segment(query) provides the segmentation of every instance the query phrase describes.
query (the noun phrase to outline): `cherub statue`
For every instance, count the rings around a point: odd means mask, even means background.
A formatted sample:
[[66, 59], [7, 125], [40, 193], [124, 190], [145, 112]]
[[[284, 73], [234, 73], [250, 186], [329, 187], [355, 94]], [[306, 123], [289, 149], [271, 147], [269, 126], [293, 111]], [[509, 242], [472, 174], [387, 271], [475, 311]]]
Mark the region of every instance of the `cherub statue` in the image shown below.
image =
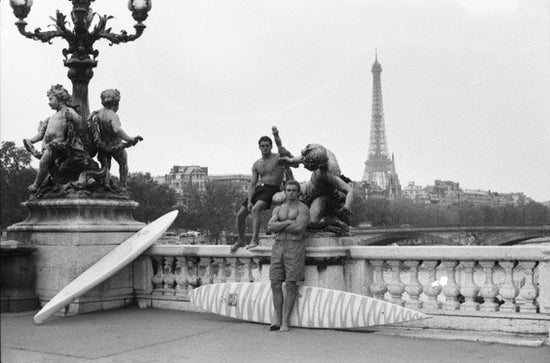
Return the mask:
[[[350, 179], [341, 174], [339, 165], [335, 156], [331, 151], [318, 144], [308, 144], [301, 152], [301, 156], [293, 157], [282, 157], [280, 160], [296, 168], [301, 162], [306, 169], [312, 172], [310, 179], [305, 182], [301, 183], [301, 200], [310, 207], [310, 221], [308, 229], [325, 229], [338, 233], [346, 233], [349, 229], [349, 217], [351, 213], [350, 209], [353, 199], [353, 185]], [[280, 202], [281, 196], [279, 192], [273, 198], [275, 203]]]
[[[77, 179], [80, 173], [86, 170], [95, 170], [99, 168], [97, 164], [85, 150], [79, 135], [81, 128], [81, 117], [70, 103], [71, 97], [68, 91], [61, 85], [54, 85], [47, 92], [50, 107], [55, 110], [54, 114], [40, 123], [37, 134], [29, 139], [23, 139], [24, 146], [31, 154], [40, 160], [38, 172], [34, 182], [27, 188], [32, 192], [37, 192], [47, 179], [49, 174], [55, 184], [64, 184]], [[41, 151], [38, 151], [31, 145], [41, 140], [43, 141]]]
[[120, 120], [117, 114], [121, 97], [119, 91], [115, 89], [107, 89], [102, 92], [100, 96], [103, 107], [102, 109], [92, 112], [88, 119], [88, 127], [90, 128], [93, 142], [97, 149], [98, 155], [98, 159], [104, 172], [103, 181], [106, 189], [110, 190], [110, 178], [111, 158], [115, 159], [119, 165], [120, 186], [125, 190], [128, 171], [128, 165], [127, 154], [125, 148], [133, 146], [138, 142], [143, 140], [142, 136], [129, 137], [122, 128]]

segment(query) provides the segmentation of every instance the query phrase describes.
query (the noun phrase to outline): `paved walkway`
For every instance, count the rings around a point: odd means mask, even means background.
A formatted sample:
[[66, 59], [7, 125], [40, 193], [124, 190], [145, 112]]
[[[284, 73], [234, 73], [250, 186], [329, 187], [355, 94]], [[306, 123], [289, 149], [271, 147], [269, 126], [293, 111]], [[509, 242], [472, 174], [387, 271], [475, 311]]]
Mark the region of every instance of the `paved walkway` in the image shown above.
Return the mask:
[[[213, 315], [190, 312], [129, 308], [65, 318], [53, 317], [41, 325], [35, 325], [32, 320], [33, 313], [10, 313], [1, 315], [1, 362], [197, 362], [438, 362], [531, 362], [550, 362], [550, 345], [540, 345], [541, 341], [520, 337], [508, 336], [499, 341], [494, 335], [477, 335], [427, 331], [409, 332], [387, 328], [353, 332], [349, 331], [294, 329], [287, 333], [269, 332], [266, 325], [247, 323]], [[492, 339], [493, 342], [522, 344], [514, 345], [459, 340]]]

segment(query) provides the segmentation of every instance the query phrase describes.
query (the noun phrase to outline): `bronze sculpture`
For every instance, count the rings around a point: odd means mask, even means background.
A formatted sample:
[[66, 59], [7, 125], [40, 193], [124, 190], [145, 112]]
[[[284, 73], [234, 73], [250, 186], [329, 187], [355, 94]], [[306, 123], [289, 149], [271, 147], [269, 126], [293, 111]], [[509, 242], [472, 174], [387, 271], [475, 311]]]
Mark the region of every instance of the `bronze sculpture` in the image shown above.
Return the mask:
[[[104, 108], [91, 114], [86, 123], [82, 122], [76, 106], [71, 105], [71, 97], [68, 91], [61, 85], [53, 85], [47, 93], [50, 107], [56, 111], [53, 115], [41, 122], [36, 135], [23, 141], [25, 148], [34, 156], [40, 160], [38, 173], [35, 180], [29, 189], [37, 198], [46, 194], [51, 197], [63, 195], [70, 191], [89, 190], [98, 190], [101, 186], [104, 191], [112, 192], [114, 183], [111, 181], [109, 172], [111, 157], [116, 159], [120, 167], [121, 187], [119, 192], [124, 192], [127, 173], [127, 156], [124, 149], [133, 145], [142, 140], [141, 136], [129, 137], [120, 126], [120, 120], [116, 114], [121, 94], [116, 90], [107, 90], [102, 93], [102, 101]], [[41, 151], [36, 150], [32, 144], [42, 140], [43, 144]], [[97, 153], [101, 168], [93, 158]]]
[[[23, 139], [24, 146], [31, 154], [40, 160], [38, 173], [33, 184], [28, 187], [30, 191], [37, 192], [44, 183], [49, 174], [51, 178], [51, 182], [55, 184], [65, 184], [78, 178], [80, 173], [86, 170], [99, 169], [98, 164], [93, 160], [85, 149], [82, 140], [81, 135], [85, 128], [77, 111], [71, 103], [71, 97], [67, 90], [61, 85], [54, 85], [47, 92], [50, 107], [57, 112], [40, 123], [37, 134], [29, 139]], [[31, 144], [43, 140], [42, 148], [39, 153]]]
[[127, 155], [125, 148], [133, 146], [138, 142], [143, 140], [142, 136], [129, 137], [122, 128], [119, 116], [115, 113], [118, 111], [120, 99], [120, 92], [115, 89], [107, 89], [100, 94], [101, 102], [104, 107], [98, 111], [94, 111], [89, 117], [87, 122], [91, 132], [93, 141], [98, 153], [98, 159], [102, 167], [105, 171], [103, 181], [105, 188], [110, 189], [110, 178], [111, 158], [115, 159], [119, 165], [120, 186], [125, 190], [128, 171], [128, 166]]
[[[283, 153], [288, 154], [281, 157], [281, 161], [287, 165], [297, 167], [301, 164], [312, 173], [308, 181], [301, 183], [301, 199], [310, 209], [310, 220], [308, 228], [316, 230], [325, 230], [341, 234], [347, 233], [349, 229], [351, 211], [350, 210], [353, 199], [353, 184], [350, 179], [341, 174], [338, 162], [334, 154], [321, 144], [309, 144], [301, 151], [301, 155], [294, 157], [284, 148]], [[277, 193], [273, 198], [274, 203], [279, 204], [284, 200], [284, 193]]]

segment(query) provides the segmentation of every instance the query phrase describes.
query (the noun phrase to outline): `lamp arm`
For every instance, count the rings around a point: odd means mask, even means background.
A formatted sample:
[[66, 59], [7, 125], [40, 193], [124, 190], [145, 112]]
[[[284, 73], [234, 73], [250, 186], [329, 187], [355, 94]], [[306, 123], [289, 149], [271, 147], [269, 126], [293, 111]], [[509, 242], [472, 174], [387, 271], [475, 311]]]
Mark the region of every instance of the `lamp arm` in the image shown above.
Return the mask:
[[50, 44], [52, 44], [51, 40], [56, 37], [60, 37], [65, 39], [70, 42], [71, 42], [75, 35], [66, 27], [67, 20], [65, 15], [58, 11], [56, 13], [56, 17], [50, 17], [50, 19], [54, 21], [54, 24], [49, 25], [50, 27], [54, 26], [55, 30], [46, 31], [42, 31], [40, 27], [37, 28], [32, 32], [26, 30], [27, 22], [23, 20], [18, 20], [15, 24], [22, 35], [28, 38]]
[[99, 38], [103, 38], [110, 41], [110, 45], [124, 43], [132, 41], [140, 37], [143, 33], [146, 27], [144, 24], [138, 23], [134, 25], [135, 30], [135, 34], [128, 34], [128, 32], [122, 29], [119, 34], [111, 32], [111, 28], [105, 29], [101, 29], [103, 30], [97, 32], [95, 36], [99, 39]]

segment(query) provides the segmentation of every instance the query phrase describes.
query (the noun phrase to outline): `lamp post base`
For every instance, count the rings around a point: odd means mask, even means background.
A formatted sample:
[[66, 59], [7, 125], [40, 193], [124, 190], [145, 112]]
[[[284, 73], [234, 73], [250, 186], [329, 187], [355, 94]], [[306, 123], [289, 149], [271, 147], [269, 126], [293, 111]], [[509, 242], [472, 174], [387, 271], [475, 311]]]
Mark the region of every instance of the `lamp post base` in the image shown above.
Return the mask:
[[[139, 204], [129, 200], [108, 200], [69, 198], [67, 199], [45, 199], [30, 201], [23, 204], [30, 211], [26, 220], [8, 227], [7, 232], [8, 238], [26, 243], [36, 248], [34, 255], [36, 278], [34, 290], [42, 306], [54, 297], [60, 290], [113, 249], [143, 227], [143, 223], [133, 220], [132, 212]], [[112, 277], [77, 299], [57, 315], [72, 315], [121, 307], [133, 303], [133, 272], [131, 266], [127, 266]]]

